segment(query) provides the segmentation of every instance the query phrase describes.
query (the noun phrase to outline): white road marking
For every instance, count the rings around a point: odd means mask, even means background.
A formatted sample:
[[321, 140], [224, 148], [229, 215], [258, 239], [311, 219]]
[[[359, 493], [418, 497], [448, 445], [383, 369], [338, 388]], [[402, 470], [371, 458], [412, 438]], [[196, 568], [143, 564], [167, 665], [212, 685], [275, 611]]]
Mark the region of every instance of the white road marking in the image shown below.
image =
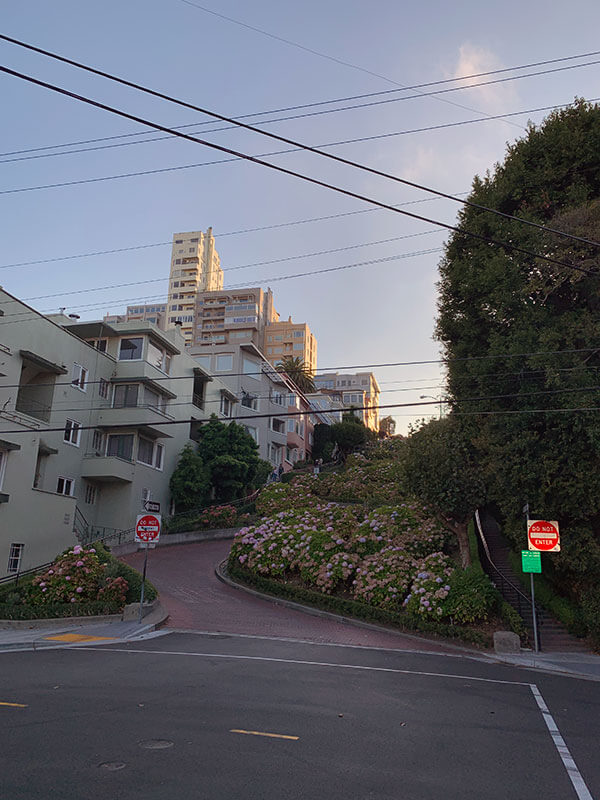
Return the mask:
[[131, 654], [139, 653], [144, 654], [199, 657], [204, 658], [214, 658], [238, 660], [249, 660], [278, 663], [328, 667], [342, 669], [350, 669], [420, 676], [446, 678], [509, 685], [530, 687], [530, 683], [478, 677], [474, 676], [411, 670], [325, 662], [242, 655], [207, 653], [200, 653], [185, 651], [142, 650], [138, 649], [134, 650], [111, 647], [109, 651], [105, 648], [78, 646], [76, 650], [83, 650], [126, 653]]
[[563, 738], [560, 734], [559, 730], [538, 688], [535, 684], [530, 684], [531, 691], [541, 712], [554, 744], [564, 765], [579, 800], [594, 800]]

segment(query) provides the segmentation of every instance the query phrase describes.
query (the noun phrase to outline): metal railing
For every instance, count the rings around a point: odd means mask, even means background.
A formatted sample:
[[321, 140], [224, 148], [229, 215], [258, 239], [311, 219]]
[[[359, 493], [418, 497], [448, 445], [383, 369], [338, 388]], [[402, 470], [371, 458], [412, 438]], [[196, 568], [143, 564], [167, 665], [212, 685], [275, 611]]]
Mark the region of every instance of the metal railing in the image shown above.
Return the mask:
[[[504, 599], [512, 605], [506, 596], [510, 594], [515, 599], [517, 612], [527, 625], [534, 626], [532, 601], [523, 591], [504, 575], [494, 562], [491, 556], [488, 544], [480, 520], [479, 510], [476, 510], [474, 516], [480, 544], [480, 554], [482, 554], [489, 569], [488, 574]], [[540, 611], [537, 602], [535, 607], [538, 626], [538, 643], [541, 650], [540, 626], [541, 628]]]

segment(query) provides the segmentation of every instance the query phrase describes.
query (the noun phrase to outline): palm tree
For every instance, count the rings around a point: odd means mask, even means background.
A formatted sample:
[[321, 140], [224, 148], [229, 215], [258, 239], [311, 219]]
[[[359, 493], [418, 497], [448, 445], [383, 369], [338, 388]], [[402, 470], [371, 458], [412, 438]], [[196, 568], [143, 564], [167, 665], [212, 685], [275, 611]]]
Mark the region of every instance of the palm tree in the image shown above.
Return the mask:
[[301, 392], [308, 393], [316, 391], [312, 372], [304, 360], [300, 357], [285, 356], [281, 361], [276, 364], [276, 369], [281, 372], [286, 374], [296, 385]]

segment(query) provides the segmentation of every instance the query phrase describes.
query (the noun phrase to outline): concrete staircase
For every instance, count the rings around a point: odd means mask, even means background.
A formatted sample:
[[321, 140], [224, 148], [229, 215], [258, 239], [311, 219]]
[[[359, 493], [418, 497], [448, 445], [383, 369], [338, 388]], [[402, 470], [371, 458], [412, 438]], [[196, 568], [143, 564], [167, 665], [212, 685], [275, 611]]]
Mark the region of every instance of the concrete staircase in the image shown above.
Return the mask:
[[[508, 542], [502, 535], [500, 527], [495, 519], [488, 512], [481, 512], [480, 517], [482, 528], [491, 560], [501, 576], [501, 578], [488, 562], [487, 557], [482, 558], [482, 565], [505, 599], [522, 617], [529, 631], [529, 638], [532, 645], [534, 641], [531, 605], [528, 601], [529, 593], [523, 588], [519, 579], [512, 569], [509, 558], [510, 546]], [[547, 652], [589, 652], [584, 641], [572, 635], [544, 609], [536, 603], [540, 641], [540, 650]]]

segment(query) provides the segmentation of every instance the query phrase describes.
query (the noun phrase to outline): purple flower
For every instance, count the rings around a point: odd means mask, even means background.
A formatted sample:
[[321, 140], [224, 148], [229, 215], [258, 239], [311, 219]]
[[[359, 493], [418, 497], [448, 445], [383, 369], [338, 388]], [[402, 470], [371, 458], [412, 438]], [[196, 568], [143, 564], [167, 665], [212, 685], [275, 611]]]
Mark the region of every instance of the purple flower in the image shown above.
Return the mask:
[[80, 560], [76, 562], [76, 566], [79, 567], [83, 566], [84, 564], [85, 563], [81, 560]]
[[76, 592], [78, 593], [82, 593], [83, 591], [83, 587], [79, 586], [78, 588], [77, 586]]
[[68, 581], [72, 580], [71, 579], [70, 576], [65, 576], [65, 580]]

